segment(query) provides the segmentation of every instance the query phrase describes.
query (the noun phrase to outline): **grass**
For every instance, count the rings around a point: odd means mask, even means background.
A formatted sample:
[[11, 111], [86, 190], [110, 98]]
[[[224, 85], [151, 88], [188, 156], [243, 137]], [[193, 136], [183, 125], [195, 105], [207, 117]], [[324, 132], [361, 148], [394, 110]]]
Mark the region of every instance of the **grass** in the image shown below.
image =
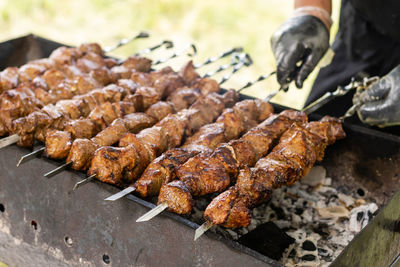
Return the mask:
[[[114, 55], [125, 57], [133, 52], [164, 39], [172, 39], [177, 45], [179, 49], [189, 42], [196, 42], [199, 52], [194, 60], [198, 62], [210, 55], [215, 55], [234, 46], [241, 46], [253, 56], [254, 63], [251, 67], [241, 71], [227, 83], [226, 87], [238, 88], [250, 80], [256, 79], [259, 75], [271, 72], [275, 67], [275, 63], [269, 43], [270, 36], [290, 14], [292, 10], [293, 1], [269, 0], [232, 0], [228, 1], [196, 0], [192, 1], [176, 0], [148, 0], [144, 1], [136, 0], [89, 0], [85, 1], [73, 0], [63, 1], [41, 0], [0, 0], [0, 40], [5, 40], [32, 32], [39, 35], [65, 43], [76, 45], [80, 43], [96, 41], [103, 45], [110, 45], [116, 43], [119, 39], [128, 37], [141, 30], [146, 29], [151, 31], [152, 37], [148, 40], [139, 41], [118, 50]], [[273, 100], [279, 103], [296, 108], [300, 108], [306, 99], [310, 85], [309, 81], [303, 90], [291, 88], [287, 94], [280, 94]], [[245, 93], [262, 98], [279, 87], [274, 78], [250, 88]], [[183, 63], [183, 59], [170, 62], [176, 66]], [[338, 7], [338, 0], [334, 0], [334, 7]], [[157, 59], [157, 54], [152, 57]]]

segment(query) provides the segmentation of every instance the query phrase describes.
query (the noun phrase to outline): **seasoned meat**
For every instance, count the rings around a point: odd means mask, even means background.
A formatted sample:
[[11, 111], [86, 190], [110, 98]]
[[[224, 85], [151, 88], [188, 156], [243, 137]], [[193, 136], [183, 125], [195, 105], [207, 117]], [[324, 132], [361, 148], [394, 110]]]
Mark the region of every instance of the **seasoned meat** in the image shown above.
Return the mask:
[[198, 130], [194, 135], [190, 137], [185, 141], [185, 146], [186, 144], [195, 145], [202, 145], [211, 149], [216, 149], [217, 145], [227, 140], [225, 136], [225, 128], [223, 124], [221, 123], [214, 123], [206, 125], [205, 125]]
[[9, 67], [0, 72], [0, 92], [4, 91], [9, 90], [16, 87], [18, 85], [19, 77], [19, 73], [18, 68], [14, 67]]
[[146, 197], [156, 195], [159, 191], [162, 185], [167, 183], [175, 179], [175, 168], [179, 166], [185, 162], [190, 158], [198, 154], [200, 151], [194, 151], [189, 149], [181, 148], [177, 148], [166, 151], [168, 152], [164, 153], [159, 157], [149, 164], [140, 179], [135, 183], [136, 190], [142, 197]]
[[135, 166], [138, 155], [134, 146], [120, 147], [114, 147], [107, 146], [99, 148], [95, 152], [88, 173], [89, 176], [95, 174], [97, 179], [103, 182], [121, 186], [124, 184], [118, 179], [113, 179], [116, 177], [121, 177], [124, 169], [126, 168], [130, 169]]
[[131, 56], [124, 60], [123, 64], [121, 65], [129, 69], [134, 70], [137, 72], [148, 72], [151, 70], [152, 60], [149, 59], [144, 57], [138, 56]]
[[181, 110], [187, 108], [193, 103], [197, 100], [200, 95], [200, 92], [187, 87], [184, 87], [175, 92], [167, 98], [168, 101], [172, 103], [176, 110]]
[[209, 94], [212, 93], [218, 93], [220, 89], [218, 82], [216, 80], [209, 78], [201, 78], [193, 81], [190, 86], [193, 88], [199, 89], [203, 95]]
[[164, 99], [169, 96], [179, 88], [182, 88], [185, 84], [182, 78], [178, 75], [174, 73], [170, 74], [164, 75], [162, 75], [154, 81], [152, 86], [157, 92], [161, 97], [160, 98], [160, 99]]
[[176, 147], [180, 145], [181, 144], [184, 133], [186, 126], [187, 123], [184, 117], [180, 116], [180, 114], [170, 114], [164, 118], [159, 122], [155, 125], [162, 128], [166, 136], [167, 142], [167, 147], [168, 149]]
[[120, 138], [128, 131], [126, 127], [125, 126], [124, 120], [120, 118], [118, 118], [112, 122], [110, 126], [106, 128], [102, 131], [92, 138], [92, 141], [99, 146], [109, 146], [119, 141]]
[[332, 143], [345, 136], [340, 121], [327, 117], [319, 122], [312, 122], [302, 125], [294, 123], [281, 137], [278, 144], [266, 157], [259, 159], [253, 168], [245, 167], [239, 173], [236, 184], [228, 190], [216, 197], [207, 208], [204, 214], [205, 219], [210, 222], [232, 228], [247, 226], [250, 222], [250, 209], [268, 199], [275, 188], [279, 188], [283, 185], [290, 185], [307, 174], [317, 160], [322, 160], [321, 156], [327, 145]]
[[158, 156], [161, 153], [166, 150], [168, 143], [168, 138], [163, 128], [161, 127], [152, 127], [143, 130], [136, 135], [137, 138], [142, 142], [154, 148]]
[[186, 85], [187, 84], [192, 84], [195, 80], [200, 78], [200, 76], [195, 70], [192, 60], [191, 59], [188, 63], [183, 66], [179, 72], [179, 74], [182, 78]]
[[80, 53], [85, 54], [89, 53], [90, 52], [94, 53], [100, 56], [104, 57], [104, 53], [101, 47], [98, 43], [84, 43], [80, 45], [79, 44], [78, 48], [77, 48]]
[[54, 159], [62, 159], [67, 157], [72, 144], [72, 137], [70, 133], [65, 131], [51, 130], [49, 130], [47, 134], [45, 142], [46, 146], [45, 154], [50, 157]]
[[91, 138], [94, 134], [96, 131], [96, 127], [94, 123], [89, 119], [85, 118], [79, 118], [81, 119], [67, 121], [64, 127], [64, 130], [69, 133], [70, 133], [73, 139], [82, 138]]
[[161, 98], [161, 96], [151, 87], [142, 87], [144, 86], [137, 88], [136, 92], [135, 93], [132, 97], [132, 101], [134, 104], [136, 109], [140, 111], [144, 111], [145, 110], [153, 104], [157, 103]]
[[129, 132], [136, 133], [155, 124], [156, 120], [152, 117], [151, 117], [144, 113], [132, 113], [125, 116], [124, 115], [124, 120], [125, 126], [128, 130]]
[[171, 103], [163, 101], [160, 101], [152, 105], [147, 109], [145, 113], [150, 116], [154, 118], [158, 121], [159, 121], [165, 117], [169, 114], [171, 114], [175, 112], [174, 106]]
[[75, 139], [72, 145], [67, 158], [66, 162], [72, 162], [71, 168], [72, 168], [76, 170], [84, 170], [88, 168], [93, 155], [95, 151], [98, 147], [94, 142], [89, 139]]
[[178, 180], [169, 183], [165, 185], [161, 188], [160, 193], [158, 197], [158, 204], [164, 203], [168, 203], [168, 208], [169, 210], [179, 214], [186, 214], [187, 210], [191, 210], [193, 208], [194, 202], [192, 198], [190, 193], [182, 182]]

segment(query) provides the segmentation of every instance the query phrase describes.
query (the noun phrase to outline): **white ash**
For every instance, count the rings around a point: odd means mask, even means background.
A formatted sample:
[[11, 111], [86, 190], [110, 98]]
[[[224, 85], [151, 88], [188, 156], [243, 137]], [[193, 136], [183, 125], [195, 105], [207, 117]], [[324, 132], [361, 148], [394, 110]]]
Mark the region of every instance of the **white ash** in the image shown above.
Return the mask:
[[[270, 202], [261, 205], [253, 210], [253, 214], [251, 222], [247, 228], [232, 229], [226, 229], [219, 227], [215, 230], [222, 234], [235, 240], [239, 239], [243, 235], [254, 229], [261, 224], [271, 221], [296, 240], [286, 251], [280, 261], [286, 266], [327, 266], [335, 259], [354, 237], [372, 218], [378, 207], [375, 203], [368, 203], [355, 192], [350, 195], [331, 187], [332, 178], [326, 177], [326, 170], [321, 166], [315, 166], [308, 176], [291, 186], [278, 189], [273, 192]], [[201, 216], [210, 199], [197, 202], [193, 218], [201, 224]]]

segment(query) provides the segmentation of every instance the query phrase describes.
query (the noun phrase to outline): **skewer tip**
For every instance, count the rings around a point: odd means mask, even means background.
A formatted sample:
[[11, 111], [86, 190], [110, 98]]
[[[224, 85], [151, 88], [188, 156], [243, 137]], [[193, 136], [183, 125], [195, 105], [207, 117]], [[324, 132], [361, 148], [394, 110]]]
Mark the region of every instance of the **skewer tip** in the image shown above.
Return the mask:
[[41, 154], [45, 149], [45, 147], [43, 147], [39, 149], [25, 155], [21, 157], [16, 165], [16, 167], [17, 167], [21, 166], [19, 165], [26, 161], [34, 157], [36, 157], [36, 155]]
[[74, 185], [73, 190], [74, 191], [80, 187], [90, 182], [95, 179], [96, 175], [94, 174], [86, 178], [85, 179], [78, 182]]
[[115, 201], [127, 195], [136, 190], [136, 188], [131, 186], [129, 187], [128, 187], [121, 191], [113, 195], [112, 195], [105, 199], [107, 201]]
[[159, 214], [167, 208], [168, 208], [168, 204], [166, 203], [161, 203], [151, 210], [136, 220], [136, 222], [143, 222], [151, 220], [153, 218]]
[[200, 227], [196, 229], [195, 233], [194, 240], [195, 241], [200, 237], [214, 225], [213, 223], [206, 221], [208, 222], [203, 223]]

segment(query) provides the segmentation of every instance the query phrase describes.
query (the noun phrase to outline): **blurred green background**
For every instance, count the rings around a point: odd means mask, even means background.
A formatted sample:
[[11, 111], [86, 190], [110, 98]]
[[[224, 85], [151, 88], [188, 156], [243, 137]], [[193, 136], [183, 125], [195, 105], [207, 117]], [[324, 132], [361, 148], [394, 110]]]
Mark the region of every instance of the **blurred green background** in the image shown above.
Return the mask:
[[[144, 48], [164, 39], [173, 40], [176, 44], [176, 50], [190, 42], [194, 42], [198, 49], [198, 55], [194, 58], [194, 62], [200, 62], [208, 56], [215, 55], [232, 47], [241, 46], [252, 56], [254, 63], [251, 67], [242, 70], [231, 79], [224, 87], [231, 88], [238, 88], [250, 80], [254, 80], [260, 75], [273, 71], [275, 62], [269, 44], [269, 37], [290, 14], [293, 8], [293, 0], [232, 0], [228, 1], [196, 0], [191, 1], [177, 0], [163, 0], [159, 1], [151, 0], [142, 1], [138, 0], [89, 0], [85, 1], [75, 0], [58, 1], [46, 0], [0, 0], [0, 40], [5, 40], [23, 35], [28, 33], [32, 33], [67, 44], [77, 45], [83, 42], [97, 42], [104, 46], [115, 44], [119, 39], [129, 37], [141, 30], [149, 30], [151, 34], [151, 39], [138, 41], [115, 52], [116, 56], [125, 57], [139, 49]], [[288, 93], [280, 93], [273, 101], [295, 108], [301, 108], [308, 94], [311, 79], [302, 91], [291, 87]], [[274, 76], [267, 81], [250, 88], [245, 93], [262, 98], [278, 88]], [[168, 63], [177, 69], [186, 59], [182, 58]], [[339, 0], [334, 0], [334, 19], [337, 23], [337, 11], [339, 7]], [[162, 55], [152, 54], [151, 58], [158, 58]], [[338, 27], [335, 23], [332, 32]]]

